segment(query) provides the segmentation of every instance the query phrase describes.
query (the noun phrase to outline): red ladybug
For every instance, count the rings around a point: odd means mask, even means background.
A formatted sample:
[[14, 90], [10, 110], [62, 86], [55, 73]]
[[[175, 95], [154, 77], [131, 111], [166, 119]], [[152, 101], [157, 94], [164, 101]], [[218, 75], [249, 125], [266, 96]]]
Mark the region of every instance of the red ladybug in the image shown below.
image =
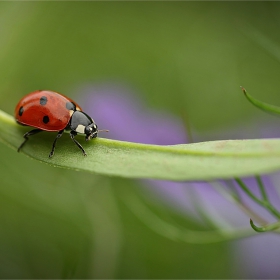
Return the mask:
[[73, 141], [82, 151], [84, 156], [86, 156], [86, 152], [78, 141], [74, 137], [79, 133], [86, 134], [85, 140], [87, 141], [97, 137], [99, 130], [92, 118], [82, 111], [81, 107], [75, 102], [69, 98], [56, 92], [44, 90], [38, 90], [25, 96], [20, 100], [15, 109], [15, 119], [19, 124], [34, 127], [34, 129], [24, 134], [25, 139], [18, 149], [18, 153], [20, 150], [27, 141], [29, 136], [33, 135], [42, 131], [48, 131], [50, 132], [59, 131], [53, 143], [51, 152], [50, 152], [49, 157], [53, 156], [57, 140], [62, 136], [64, 130], [70, 130], [70, 136]]

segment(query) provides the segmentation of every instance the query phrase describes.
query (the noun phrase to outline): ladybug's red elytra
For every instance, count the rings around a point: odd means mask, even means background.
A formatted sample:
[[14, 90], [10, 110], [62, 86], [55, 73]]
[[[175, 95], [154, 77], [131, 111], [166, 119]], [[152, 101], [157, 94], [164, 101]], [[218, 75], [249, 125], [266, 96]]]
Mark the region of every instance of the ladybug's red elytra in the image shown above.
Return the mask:
[[86, 135], [85, 139], [86, 141], [97, 137], [99, 131], [97, 126], [91, 117], [84, 113], [79, 105], [71, 99], [57, 92], [45, 90], [38, 90], [25, 96], [20, 100], [15, 109], [15, 118], [18, 123], [22, 125], [34, 127], [34, 129], [24, 134], [25, 139], [18, 149], [18, 153], [27, 141], [29, 136], [45, 131], [53, 132], [58, 131], [58, 133], [53, 143], [49, 157], [53, 157], [57, 140], [62, 136], [64, 130], [70, 130], [70, 136], [73, 141], [81, 150], [84, 156], [86, 156], [86, 152], [78, 141], [74, 137], [79, 133]]

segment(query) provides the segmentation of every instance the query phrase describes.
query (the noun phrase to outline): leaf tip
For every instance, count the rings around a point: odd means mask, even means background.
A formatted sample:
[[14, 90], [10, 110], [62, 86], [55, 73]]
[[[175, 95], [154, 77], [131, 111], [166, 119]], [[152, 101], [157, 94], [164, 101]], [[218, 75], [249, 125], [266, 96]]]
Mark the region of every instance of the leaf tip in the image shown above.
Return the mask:
[[250, 217], [250, 224], [253, 229], [257, 232], [260, 232], [260, 229], [256, 226], [255, 225], [252, 219]]
[[246, 96], [246, 92], [247, 93], [245, 88], [242, 86], [240, 86], [241, 89]]
[[259, 227], [255, 225], [252, 219], [250, 217], [250, 224], [253, 229], [254, 231], [255, 229], [255, 231], [260, 233], [261, 232], [265, 232], [269, 230], [269, 229], [263, 226], [264, 227]]

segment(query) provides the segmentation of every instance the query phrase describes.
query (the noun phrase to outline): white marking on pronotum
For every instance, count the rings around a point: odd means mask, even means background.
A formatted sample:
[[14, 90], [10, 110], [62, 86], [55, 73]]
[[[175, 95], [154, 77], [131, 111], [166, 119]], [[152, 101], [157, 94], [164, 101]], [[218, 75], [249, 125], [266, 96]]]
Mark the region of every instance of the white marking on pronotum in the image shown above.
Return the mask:
[[76, 132], [84, 134], [85, 130], [85, 126], [84, 125], [80, 125], [80, 123], [75, 130]]
[[69, 110], [69, 114], [71, 118], [74, 112], [73, 110]]

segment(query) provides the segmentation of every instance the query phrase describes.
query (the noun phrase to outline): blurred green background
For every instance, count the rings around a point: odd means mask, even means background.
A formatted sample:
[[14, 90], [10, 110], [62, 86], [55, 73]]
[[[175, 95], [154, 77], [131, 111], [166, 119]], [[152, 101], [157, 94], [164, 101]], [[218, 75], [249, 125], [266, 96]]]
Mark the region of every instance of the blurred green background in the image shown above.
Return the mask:
[[[275, 2], [0, 2], [0, 109], [12, 114], [19, 97], [38, 89], [50, 89], [66, 94], [82, 104], [86, 102], [78, 90], [85, 85], [112, 82], [122, 83], [136, 89], [149, 107], [168, 111], [180, 117], [186, 113], [193, 128], [199, 133], [205, 134], [266, 117], [247, 102], [238, 86], [244, 86], [250, 94], [267, 102], [279, 105], [280, 71], [280, 34], [280, 3]], [[59, 169], [35, 162], [1, 144], [0, 225], [0, 278], [59, 278], [63, 277], [86, 278], [216, 278], [247, 277], [232, 262], [229, 243], [198, 245], [172, 241], [155, 233], [135, 217], [122, 199], [132, 192], [152, 208], [154, 200], [133, 181]], [[204, 230], [194, 222], [181, 217], [167, 208], [167, 212], [183, 227]]]

